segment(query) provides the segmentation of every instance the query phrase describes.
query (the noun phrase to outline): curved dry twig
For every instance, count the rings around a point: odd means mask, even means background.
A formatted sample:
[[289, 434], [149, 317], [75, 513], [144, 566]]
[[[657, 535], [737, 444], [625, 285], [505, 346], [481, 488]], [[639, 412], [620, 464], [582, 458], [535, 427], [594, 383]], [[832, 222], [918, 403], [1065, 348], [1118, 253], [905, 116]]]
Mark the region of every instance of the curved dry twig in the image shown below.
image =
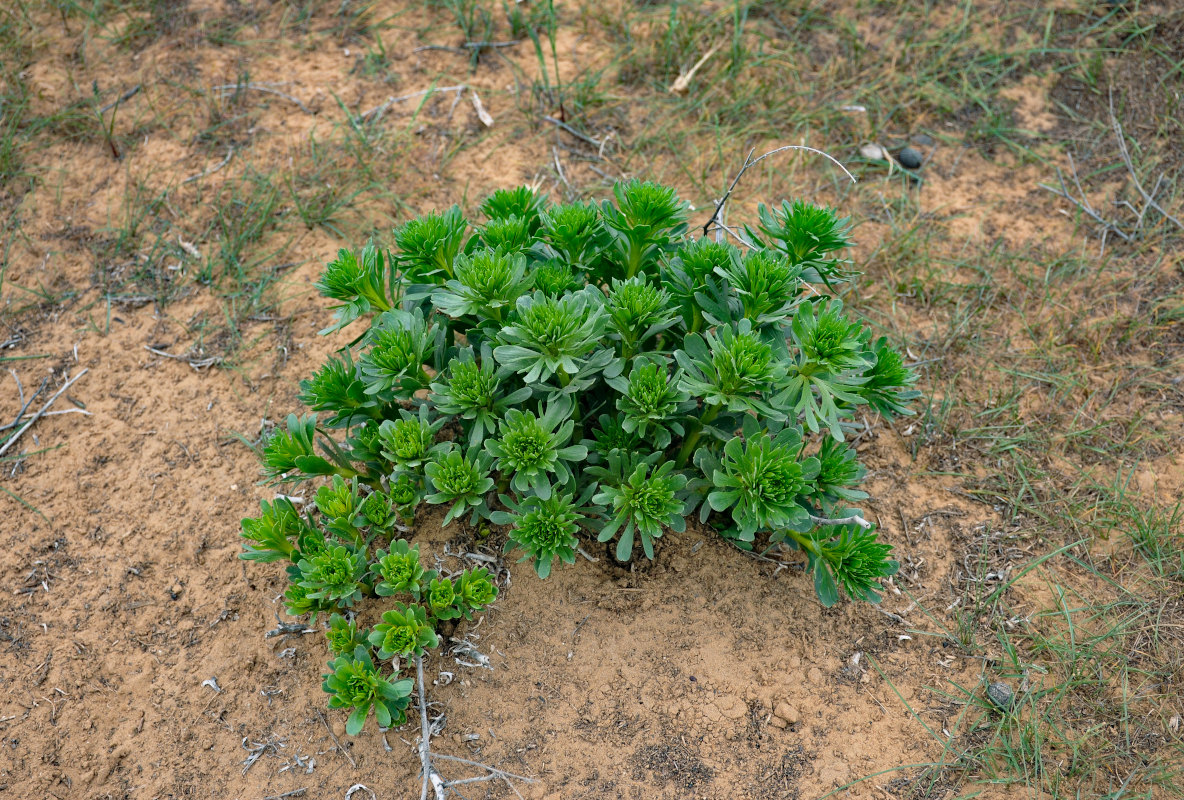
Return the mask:
[[786, 145], [771, 150], [756, 158], [751, 158], [756, 148], [751, 149], [742, 167], [735, 177], [724, 195], [717, 204], [711, 217], [705, 224], [703, 228], [703, 236], [708, 235], [711, 227], [717, 220], [724, 206], [729, 199], [745, 172], [768, 157], [787, 150], [802, 150], [823, 156], [836, 165], [851, 179], [852, 183], [857, 183], [855, 176], [838, 160], [826, 152], [804, 145]]

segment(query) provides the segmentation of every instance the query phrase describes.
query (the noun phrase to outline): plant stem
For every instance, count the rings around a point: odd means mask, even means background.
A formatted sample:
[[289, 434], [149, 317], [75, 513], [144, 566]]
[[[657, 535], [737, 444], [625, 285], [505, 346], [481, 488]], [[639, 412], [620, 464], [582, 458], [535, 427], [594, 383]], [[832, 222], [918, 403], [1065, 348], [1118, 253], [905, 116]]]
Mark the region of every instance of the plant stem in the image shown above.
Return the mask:
[[820, 548], [815, 540], [808, 536], [799, 532], [791, 530], [785, 530], [784, 533], [796, 542], [804, 551], [808, 551], [816, 556], [821, 556]]
[[680, 469], [684, 467], [700, 438], [704, 426], [713, 421], [722, 409], [722, 405], [713, 405], [706, 409], [702, 417], [694, 423], [694, 428], [686, 437], [676, 459], [676, 467]]
[[373, 478], [364, 473], [359, 472], [351, 468], [336, 466], [334, 469], [334, 473], [347, 480], [355, 478], [358, 478], [360, 482], [376, 490], [382, 490], [381, 478]]

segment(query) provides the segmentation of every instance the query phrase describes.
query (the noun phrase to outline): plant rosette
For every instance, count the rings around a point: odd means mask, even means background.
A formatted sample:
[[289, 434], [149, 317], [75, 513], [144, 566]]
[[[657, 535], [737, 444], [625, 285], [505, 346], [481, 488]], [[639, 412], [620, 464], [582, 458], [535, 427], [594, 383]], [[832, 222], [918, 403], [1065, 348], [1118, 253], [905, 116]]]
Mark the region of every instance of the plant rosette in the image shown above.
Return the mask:
[[[332, 662], [323, 683], [332, 707], [349, 711], [349, 733], [357, 733], [371, 711], [383, 726], [402, 719], [411, 689], [401, 670], [440, 647], [440, 633], [485, 611], [497, 600], [496, 569], [447, 569], [446, 554], [429, 570], [414, 539], [426, 506], [440, 506], [442, 526], [464, 525], [475, 538], [519, 554], [544, 579], [593, 540], [608, 543], [619, 562], [656, 558], [655, 541], [684, 531], [691, 515], [729, 544], [749, 551], [785, 547], [803, 551], [818, 599], [827, 606], [845, 596], [875, 603], [881, 582], [897, 570], [891, 547], [852, 505], [868, 498], [860, 487], [866, 472], [849, 440], [878, 420], [913, 414], [917, 377], [886, 337], [878, 337], [840, 298], [855, 272], [848, 257], [850, 222], [832, 210], [801, 201], [758, 207], [756, 225], [744, 227], [739, 248], [689, 227], [689, 206], [669, 187], [642, 181], [619, 182], [605, 202], [554, 205], [531, 188], [501, 189], [484, 200], [475, 223], [457, 206], [410, 220], [395, 231], [390, 251], [376, 244], [339, 252], [316, 285], [337, 315], [327, 334], [350, 329], [352, 337], [299, 387], [308, 415], [291, 414], [258, 448], [266, 485], [309, 483], [300, 497], [278, 496], [242, 523], [243, 560], [286, 563], [288, 613], [322, 621]], [[367, 629], [363, 607], [372, 598], [390, 598], [380, 622]]]

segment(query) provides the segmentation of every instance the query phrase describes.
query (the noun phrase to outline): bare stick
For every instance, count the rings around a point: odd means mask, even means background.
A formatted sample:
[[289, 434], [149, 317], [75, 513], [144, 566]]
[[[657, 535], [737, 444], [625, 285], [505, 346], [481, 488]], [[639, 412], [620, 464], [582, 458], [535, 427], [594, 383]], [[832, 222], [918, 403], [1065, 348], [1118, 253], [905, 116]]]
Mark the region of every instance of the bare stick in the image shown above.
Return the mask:
[[1126, 241], [1130, 241], [1130, 236], [1102, 217], [1086, 200], [1073, 197], [1064, 187], [1064, 181], [1058, 168], [1058, 175], [1061, 185], [1060, 189], [1041, 182], [1038, 186], [1070, 202], [1102, 227], [1104, 234], [1113, 233]]
[[431, 763], [430, 743], [431, 729], [428, 719], [426, 695], [424, 684], [422, 656], [416, 655], [416, 665], [421, 723], [421, 741], [419, 749], [423, 778], [420, 800], [427, 800], [430, 784], [437, 800], [444, 800], [445, 795], [444, 781], [435, 771]]
[[17, 417], [18, 421], [26, 407], [23, 389], [23, 386], [16, 371], [10, 368], [9, 371], [17, 385], [18, 389], [19, 399], [22, 408]]
[[203, 172], [184, 179], [182, 183], [185, 184], [210, 176], [220, 170], [228, 164], [232, 158], [234, 153], [234, 146], [229, 146], [227, 156], [219, 163], [213, 167]]
[[556, 118], [544, 114], [543, 119], [555, 125], [579, 139], [599, 149], [603, 146], [601, 142], [577, 130], [566, 123]]
[[353, 767], [357, 767], [356, 761], [348, 751], [342, 747], [341, 743], [336, 735], [332, 730], [322, 712], [318, 709], [317, 713], [323, 724], [336, 745], [336, 749], [348, 760]]
[[570, 185], [564, 173], [558, 154], [557, 148], [552, 147], [554, 162], [558, 176], [565, 186], [566, 186], [570, 189]]
[[130, 99], [141, 91], [142, 87], [142, 84], [138, 84], [134, 87], [127, 91], [116, 100], [100, 108], [99, 113], [101, 114], [105, 113], [113, 108]]
[[1148, 194], [1144, 189], [1136, 172], [1126, 144], [1123, 130], [1116, 116], [1114, 109], [1113, 89], [1111, 88], [1109, 96], [1109, 112], [1113, 129], [1117, 139], [1120, 155], [1131, 176], [1133, 184], [1148, 206], [1155, 209], [1166, 219], [1172, 222], [1179, 228], [1184, 229], [1184, 223], [1164, 210], [1154, 198], [1153, 194]]
[[801, 150], [814, 153], [823, 156], [836, 165], [856, 184], [857, 179], [834, 157], [820, 150], [804, 145], [787, 145], [772, 150], [755, 159], [751, 158], [756, 148], [751, 149], [742, 167], [733, 180], [731, 185], [716, 206], [712, 216], [703, 227], [703, 235], [706, 236], [709, 232], [711, 226], [716, 220], [744, 174], [748, 169], [769, 157], [786, 150]]
[[680, 74], [667, 91], [677, 94], [685, 94], [689, 89], [690, 84], [697, 72], [724, 43], [721, 41], [712, 46], [689, 70], [684, 73]]
[[265, 639], [277, 636], [285, 636], [291, 634], [308, 634], [317, 632], [315, 628], [309, 627], [304, 622], [285, 622], [281, 621], [277, 612], [276, 616], [277, 622], [277, 628], [266, 632]]
[[300, 788], [298, 789], [292, 790], [279, 795], [275, 795], [264, 797], [263, 800], [284, 800], [287, 798], [303, 797], [307, 792], [307, 788]]
[[[441, 754], [436, 754], [434, 758], [455, 762], [482, 769], [488, 770], [495, 773], [526, 782], [534, 782], [534, 779], [494, 768], [482, 763], [459, 757]], [[452, 781], [448, 783], [460, 783], [460, 781]]]
[[1070, 202], [1097, 223], [1103, 227], [1103, 248], [1104, 246], [1104, 237], [1109, 233], [1113, 233], [1124, 241], [1131, 241], [1131, 236], [1103, 217], [1092, 206], [1081, 188], [1076, 169], [1072, 156], [1068, 155], [1071, 176], [1078, 191], [1080, 199], [1072, 195], [1065, 184], [1064, 176], [1058, 167], [1057, 172], [1058, 180], [1060, 185], [1059, 189], [1042, 183], [1038, 186]]
[[88, 368], [84, 368], [74, 377], [68, 380], [42, 407], [29, 421], [0, 446], [0, 456], [7, 452], [16, 441], [39, 419], [46, 413], [57, 398], [61, 395], [74, 383], [88, 372]]
[[[90, 411], [80, 408], [71, 408], [61, 410], [45, 412], [43, 416], [48, 417], [76, 413], [88, 416], [94, 415]], [[0, 426], [0, 431], [8, 430], [17, 426], [21, 422], [18, 421]]]
[[423, 45], [413, 49], [412, 53], [417, 53], [427, 51], [443, 51], [453, 53], [459, 55], [469, 55], [467, 51], [462, 49], [443, 45]]
[[515, 40], [513, 41], [494, 41], [466, 42], [464, 45], [465, 48], [475, 49], [494, 48], [502, 48], [515, 46], [521, 43], [521, 40]]
[[364, 122], [377, 115], [381, 115], [393, 104], [437, 92], [442, 92], [455, 91], [460, 92], [467, 88], [467, 84], [454, 85], [456, 86], [438, 87], [434, 86], [429, 88], [398, 97], [389, 97], [384, 102], [372, 109], [363, 113], [358, 119]]
[[827, 518], [810, 515], [810, 519], [817, 525], [830, 526], [837, 526], [855, 524], [864, 529], [870, 529], [874, 525], [859, 515], [851, 515], [846, 517], [836, 518]]
[[[435, 800], [445, 800], [449, 787], [498, 779], [503, 780], [517, 796], [522, 797], [511, 781], [517, 780], [532, 784], [535, 779], [498, 769], [482, 763], [459, 757], [440, 754], [432, 754], [430, 748], [431, 727], [428, 717], [422, 655], [415, 657], [421, 728], [421, 740], [418, 748], [423, 778], [421, 789], [420, 800], [428, 800], [430, 786]], [[433, 759], [447, 760], [483, 770], [489, 774], [447, 782], [435, 769], [432, 763]]]
[[196, 359], [192, 353], [179, 355], [170, 353], [145, 345], [145, 349], [154, 354], [163, 357], [187, 362], [190, 366], [197, 370], [220, 364], [225, 360], [219, 356], [212, 356], [202, 359]]
[[44, 378], [41, 385], [33, 395], [26, 401], [24, 398], [23, 387], [15, 371], [9, 369], [17, 383], [19, 392], [21, 399], [21, 407], [14, 421], [7, 427], [14, 427], [19, 424], [26, 411], [33, 401], [38, 397], [48, 384], [49, 378]]
[[245, 84], [231, 84], [213, 87], [211, 91], [215, 91], [223, 93], [230, 91], [239, 91], [244, 89], [273, 94], [289, 101], [295, 104], [304, 112], [310, 114], [315, 113], [310, 109], [299, 99], [291, 95], [284, 93], [265, 85], [254, 83], [247, 83]]

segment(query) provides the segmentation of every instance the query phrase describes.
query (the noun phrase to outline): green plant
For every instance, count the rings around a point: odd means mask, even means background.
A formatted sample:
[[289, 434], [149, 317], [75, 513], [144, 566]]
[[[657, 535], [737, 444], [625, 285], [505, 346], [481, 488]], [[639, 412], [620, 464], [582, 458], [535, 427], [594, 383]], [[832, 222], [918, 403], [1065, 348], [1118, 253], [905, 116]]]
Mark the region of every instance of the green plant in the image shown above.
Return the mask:
[[576, 424], [570, 417], [572, 402], [565, 397], [548, 403], [542, 417], [536, 417], [532, 412], [509, 409], [499, 427], [499, 436], [485, 441], [485, 450], [495, 458], [494, 467], [505, 477], [509, 478], [508, 485], [520, 494], [533, 493], [543, 500], [551, 496], [551, 473], [559, 485], [566, 485], [574, 480], [569, 464], [577, 463], [587, 458], [587, 448], [583, 445], [567, 445]]
[[446, 372], [441, 379], [432, 383], [432, 402], [441, 414], [458, 419], [466, 430], [468, 441], [474, 446], [482, 443], [486, 435], [494, 433], [507, 410], [528, 400], [532, 393], [528, 387], [521, 387], [504, 395], [502, 389], [502, 377], [498, 374], [490, 348], [484, 345], [479, 363], [471, 348], [464, 348], [450, 361]]
[[489, 456], [473, 447], [466, 452], [454, 448], [447, 451], [425, 466], [424, 470], [430, 487], [434, 491], [426, 496], [427, 502], [434, 504], [452, 504], [444, 519], [446, 525], [472, 507], [472, 519], [489, 515], [484, 496], [494, 487], [494, 481], [489, 476], [491, 465]]
[[403, 593], [411, 595], [416, 601], [420, 599], [423, 589], [435, 574], [420, 566], [418, 545], [411, 546], [404, 538], [392, 543], [389, 554], [381, 549], [377, 550], [373, 567], [377, 580], [374, 586], [375, 593], [380, 596], [388, 596]]
[[[684, 530], [690, 514], [740, 549], [788, 547], [803, 551], [820, 600], [829, 606], [841, 595], [875, 601], [878, 581], [897, 570], [888, 546], [850, 504], [867, 497], [858, 487], [865, 473], [845, 439], [875, 415], [911, 414], [915, 377], [883, 337], [875, 341], [832, 292], [852, 273], [834, 254], [846, 247], [846, 221], [802, 202], [762, 211], [748, 251], [687, 234], [687, 205], [668, 187], [634, 181], [616, 186], [612, 203], [552, 207], [528, 188], [496, 192], [483, 203], [486, 223], [472, 227], [457, 207], [408, 222], [395, 233], [396, 252], [386, 255], [371, 245], [358, 258], [342, 250], [318, 286], [339, 304], [337, 329], [354, 323], [365, 329], [302, 385], [302, 398], [322, 416], [290, 417], [261, 450], [267, 481], [318, 480], [321, 485], [303, 514], [286, 499], [264, 504], [259, 517], [243, 521], [246, 560], [291, 560], [287, 607], [293, 614], [331, 613], [330, 640], [342, 652], [359, 636], [343, 613], [369, 596], [406, 599], [363, 638], [379, 661], [420, 658], [438, 642], [438, 623], [455, 624], [493, 603], [498, 591], [485, 570], [444, 573], [422, 567], [419, 547], [408, 542], [420, 503], [445, 506], [442, 522], [506, 526], [505, 552], [520, 550], [541, 578], [558, 562], [571, 564], [585, 535], [614, 544], [617, 561], [655, 557], [655, 539]], [[374, 670], [356, 649], [339, 667], [365, 677]]]
[[[263, 501], [260, 517], [243, 519], [244, 560], [270, 562], [287, 558], [289, 585], [284, 597], [288, 612], [296, 616], [330, 613], [325, 632], [328, 649], [335, 657], [323, 683], [331, 708], [351, 709], [347, 731], [357, 735], [372, 707], [382, 727], [403, 722], [412, 682], [397, 679], [402, 659], [419, 658], [440, 644], [436, 629], [440, 621], [471, 618], [495, 601], [498, 590], [486, 569], [463, 570], [446, 577], [421, 566], [419, 547], [399, 538], [382, 547], [398, 498], [381, 490], [367, 490], [363, 484], [334, 475], [329, 484], [320, 487], [308, 515], [301, 515], [289, 499], [281, 497], [270, 503]], [[361, 627], [353, 611], [364, 598], [404, 597], [413, 602], [395, 604], [371, 630]], [[385, 672], [380, 665], [389, 660], [394, 672]]]
[[724, 447], [722, 460], [717, 461], [708, 454], [702, 459], [704, 472], [710, 471], [714, 490], [708, 494], [705, 508], [717, 512], [730, 511], [736, 527], [736, 538], [750, 543], [758, 530], [783, 530], [788, 527], [810, 526], [810, 513], [797, 500], [807, 485], [817, 477], [819, 470], [818, 458], [799, 459], [802, 447], [801, 432], [797, 427], [786, 427], [774, 438], [765, 433], [755, 433], [743, 439], [731, 438]]
[[569, 564], [574, 563], [576, 551], [579, 546], [578, 533], [582, 522], [587, 518], [581, 507], [588, 498], [583, 496], [582, 502], [574, 501], [571, 494], [556, 492], [545, 500], [530, 494], [518, 502], [508, 495], [500, 495], [499, 500], [509, 511], [494, 511], [490, 520], [496, 524], [509, 526], [508, 540], [505, 547], [506, 553], [518, 547], [526, 552], [520, 561], [533, 559], [536, 572], [539, 578], [549, 577], [555, 558]]
[[608, 522], [601, 527], [598, 537], [598, 541], [607, 541], [620, 533], [615, 553], [618, 561], [626, 561], [631, 558], [635, 532], [641, 540], [645, 554], [650, 559], [654, 558], [653, 540], [661, 537], [664, 526], [681, 533], [685, 528], [685, 503], [679, 496], [687, 483], [686, 475], [674, 473], [674, 462], [667, 461], [650, 473], [650, 464], [643, 461], [627, 474], [614, 475], [612, 469], [600, 473], [612, 482], [604, 484], [592, 500], [606, 508]]
[[365, 637], [359, 629], [355, 619], [347, 619], [337, 612], [330, 617], [326, 638], [330, 652], [337, 656], [349, 654], [353, 654], [358, 646], [365, 644]]
[[396, 656], [403, 659], [415, 656], [422, 656], [425, 650], [438, 646], [438, 638], [428, 617], [427, 611], [421, 606], [413, 604], [409, 606], [399, 603], [396, 608], [383, 614], [381, 623], [377, 624], [368, 638], [369, 642], [378, 648], [378, 656], [383, 659], [389, 659]]
[[406, 719], [404, 711], [408, 705], [413, 683], [409, 679], [394, 681], [384, 677], [364, 645], [358, 645], [353, 654], [341, 655], [328, 664], [332, 673], [324, 677], [323, 690], [330, 694], [329, 708], [351, 709], [346, 728], [347, 733], [354, 735], [360, 733], [369, 712], [373, 708], [379, 725], [385, 727], [400, 724]]

